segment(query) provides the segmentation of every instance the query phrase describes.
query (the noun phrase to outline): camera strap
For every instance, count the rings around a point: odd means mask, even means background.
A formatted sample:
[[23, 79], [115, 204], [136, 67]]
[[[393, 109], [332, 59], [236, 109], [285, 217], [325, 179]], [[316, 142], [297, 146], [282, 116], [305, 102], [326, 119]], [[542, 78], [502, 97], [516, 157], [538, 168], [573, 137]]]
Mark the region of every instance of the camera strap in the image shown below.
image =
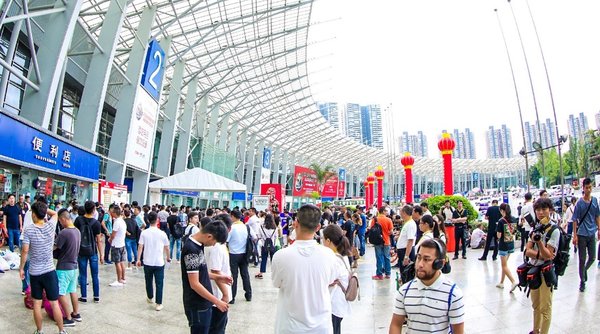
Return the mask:
[[[595, 199], [592, 197], [586, 211], [582, 217], [578, 222], [578, 227], [579, 227], [586, 217], [589, 212], [590, 209], [593, 203], [593, 199]], [[582, 198], [580, 200], [584, 201], [582, 196]], [[575, 233], [577, 232], [575, 231], [574, 231]]]

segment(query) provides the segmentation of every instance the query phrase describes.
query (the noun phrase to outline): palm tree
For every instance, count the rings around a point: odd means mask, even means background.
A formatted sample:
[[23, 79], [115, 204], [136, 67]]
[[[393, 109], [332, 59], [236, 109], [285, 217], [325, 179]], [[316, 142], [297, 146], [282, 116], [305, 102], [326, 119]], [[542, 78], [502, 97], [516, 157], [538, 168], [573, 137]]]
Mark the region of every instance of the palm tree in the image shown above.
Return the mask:
[[323, 189], [326, 182], [331, 178], [337, 175], [337, 172], [334, 171], [334, 167], [330, 165], [327, 165], [324, 167], [316, 163], [312, 163], [309, 167], [311, 169], [315, 172], [318, 185], [318, 188], [319, 194], [322, 194]]

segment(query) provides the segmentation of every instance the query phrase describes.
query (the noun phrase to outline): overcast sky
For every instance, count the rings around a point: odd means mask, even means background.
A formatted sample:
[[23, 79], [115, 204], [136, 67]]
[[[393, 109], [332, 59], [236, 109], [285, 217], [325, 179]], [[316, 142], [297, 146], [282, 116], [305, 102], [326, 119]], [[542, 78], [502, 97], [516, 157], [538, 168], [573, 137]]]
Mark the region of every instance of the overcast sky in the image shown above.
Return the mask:
[[[504, 0], [369, 0], [316, 0], [313, 8], [312, 25], [309, 31], [309, 70], [313, 95], [317, 101], [357, 102], [363, 104], [379, 103], [383, 108], [391, 104], [393, 120], [385, 131], [392, 131], [398, 136], [404, 131], [414, 134], [421, 129], [428, 135], [430, 157], [437, 156], [437, 136], [444, 130], [471, 128], [475, 135], [477, 158], [486, 157], [485, 132], [490, 125], [499, 126], [505, 123], [511, 129], [514, 155], [523, 146], [517, 103], [508, 60], [494, 8], [498, 9], [515, 72], [524, 121], [535, 122], [535, 109], [523, 54], [509, 4]], [[587, 116], [590, 127], [596, 127], [594, 116], [600, 108], [600, 0], [529, 0], [540, 37], [553, 91], [560, 134], [567, 134], [567, 115], [583, 112]], [[551, 102], [542, 60], [525, 0], [512, 0], [512, 6], [519, 25], [531, 71], [540, 119], [553, 118]]]

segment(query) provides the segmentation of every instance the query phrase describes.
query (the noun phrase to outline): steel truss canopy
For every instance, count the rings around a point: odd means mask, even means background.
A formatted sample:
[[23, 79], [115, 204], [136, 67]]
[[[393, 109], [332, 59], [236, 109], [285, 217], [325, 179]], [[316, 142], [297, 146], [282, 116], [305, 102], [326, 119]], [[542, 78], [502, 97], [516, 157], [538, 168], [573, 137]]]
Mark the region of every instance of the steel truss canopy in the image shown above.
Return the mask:
[[[115, 89], [115, 81], [126, 85], [125, 77], [114, 73], [125, 73], [132, 44], [140, 42], [135, 32], [143, 11], [147, 6], [155, 6], [157, 10], [152, 31], [153, 37], [160, 41], [171, 41], [163, 90], [163, 96], [168, 93], [175, 64], [179, 61], [185, 62], [182, 96], [188, 89], [189, 84], [198, 80], [196, 103], [206, 95], [208, 99], [208, 111], [217, 105], [220, 109], [219, 125], [224, 117], [228, 117], [228, 126], [238, 123], [238, 130], [247, 129], [249, 137], [255, 133], [258, 142], [264, 140], [266, 146], [275, 146], [290, 153], [299, 153], [316, 162], [325, 162], [343, 167], [367, 166], [358, 160], [363, 156], [371, 161], [385, 162], [386, 156], [384, 152], [360, 144], [339, 134], [335, 134], [318, 111], [311, 94], [307, 64], [308, 31], [314, 0], [287, 1], [283, 0], [261, 1], [253, 0], [208, 0], [204, 1], [184, 0], [131, 0], [126, 9], [127, 16], [120, 34], [115, 59], [115, 69], [111, 78], [111, 89]], [[98, 40], [110, 0], [85, 0], [80, 15], [81, 23], [94, 38]]]

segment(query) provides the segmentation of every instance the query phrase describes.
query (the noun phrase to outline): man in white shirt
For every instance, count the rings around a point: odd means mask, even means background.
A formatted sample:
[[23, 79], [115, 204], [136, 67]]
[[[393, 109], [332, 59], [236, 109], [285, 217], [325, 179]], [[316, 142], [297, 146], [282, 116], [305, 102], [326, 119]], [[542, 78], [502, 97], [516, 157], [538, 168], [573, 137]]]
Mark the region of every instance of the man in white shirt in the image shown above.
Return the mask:
[[471, 234], [471, 240], [470, 245], [472, 249], [476, 249], [481, 248], [485, 245], [486, 239], [486, 234], [482, 229], [482, 224], [478, 224]]
[[[227, 246], [218, 242], [213, 246], [209, 246], [205, 247], [205, 251], [207, 266], [209, 273], [231, 277], [231, 271], [228, 253]], [[209, 332], [216, 334], [225, 334], [228, 320], [228, 310], [222, 311], [213, 305], [212, 311], [211, 322]], [[231, 285], [219, 281], [211, 280], [212, 293], [217, 298], [226, 303], [230, 303], [232, 294]], [[224, 213], [215, 217], [215, 221], [222, 221], [228, 229], [230, 232], [233, 222], [231, 218], [228, 214]]]
[[320, 211], [315, 205], [304, 205], [298, 210], [296, 220], [293, 224], [297, 235], [296, 241], [290, 246], [275, 253], [272, 262], [272, 278], [274, 286], [279, 289], [275, 330], [277, 334], [307, 333], [316, 334], [329, 334], [333, 332], [331, 297], [328, 286], [333, 283], [337, 275], [336, 258], [332, 250], [317, 243], [313, 238], [314, 234], [320, 227]]
[[230, 214], [233, 222], [227, 241], [229, 246], [229, 257], [232, 275], [233, 279], [231, 299], [229, 303], [234, 305], [237, 292], [238, 272], [241, 276], [245, 293], [245, 299], [250, 302], [252, 298], [252, 290], [248, 268], [249, 263], [246, 257], [246, 245], [248, 241], [248, 230], [252, 240], [256, 240], [257, 237], [253, 229], [246, 225], [240, 220], [242, 216], [241, 212], [235, 210]]
[[417, 227], [415, 222], [412, 218], [413, 211], [413, 207], [409, 205], [405, 205], [400, 211], [400, 213], [403, 223], [401, 231], [396, 245], [397, 249], [398, 265], [401, 273], [406, 265], [407, 266], [410, 262], [415, 260], [415, 255], [414, 248], [417, 231]]
[[109, 240], [111, 247], [111, 259], [116, 268], [117, 280], [110, 284], [111, 287], [121, 287], [126, 283], [125, 276], [125, 264], [126, 258], [125, 243], [126, 231], [127, 227], [125, 222], [121, 216], [121, 207], [118, 205], [113, 205], [110, 211], [111, 217], [113, 220], [113, 230]]
[[[138, 252], [144, 260], [144, 272], [147, 297], [147, 302], [150, 304], [154, 303], [153, 278], [156, 286], [156, 304], [155, 308], [158, 312], [164, 308], [162, 302], [163, 296], [164, 268], [165, 268], [164, 254], [166, 254], [167, 262], [171, 262], [169, 248], [169, 240], [164, 232], [157, 227], [157, 214], [151, 211], [148, 216], [150, 227], [142, 231], [138, 245]], [[142, 263], [139, 258], [136, 265], [140, 267]]]
[[519, 225], [521, 230], [521, 251], [524, 251], [525, 246], [528, 241], [529, 235], [532, 229], [525, 216], [530, 216], [532, 222], [535, 221], [535, 216], [536, 218], [535, 212], [533, 206], [532, 198], [532, 194], [528, 192], [524, 196], [525, 200], [525, 204], [522, 208], [521, 213]]
[[[246, 224], [248, 226], [249, 226], [254, 235], [258, 235], [261, 224], [261, 219], [257, 216], [257, 212], [256, 208], [252, 207], [248, 210], [249, 216], [249, 218]], [[255, 267], [258, 265], [258, 257], [255, 257], [255, 262], [253, 263]]]

